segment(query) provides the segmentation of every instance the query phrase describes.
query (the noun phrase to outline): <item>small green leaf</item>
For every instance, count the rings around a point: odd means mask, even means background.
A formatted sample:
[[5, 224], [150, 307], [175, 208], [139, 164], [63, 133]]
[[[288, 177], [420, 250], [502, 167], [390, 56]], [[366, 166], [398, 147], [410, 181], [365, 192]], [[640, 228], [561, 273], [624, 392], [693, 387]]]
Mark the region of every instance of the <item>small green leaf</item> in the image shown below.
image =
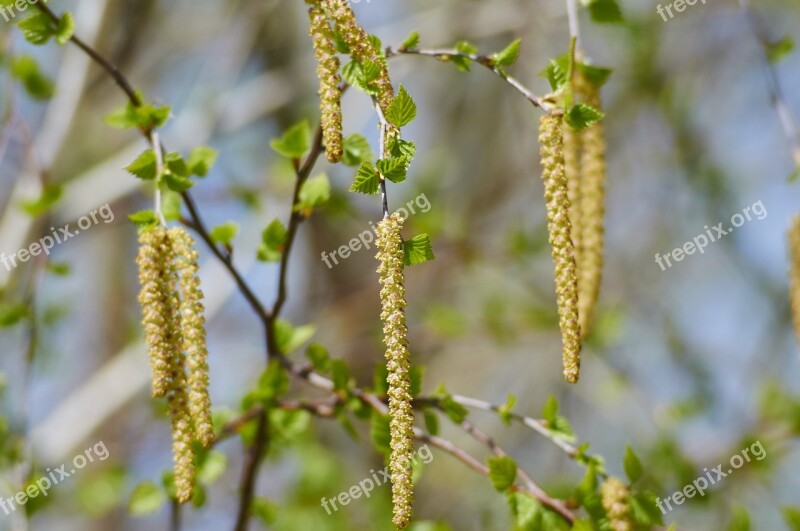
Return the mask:
[[779, 40], [768, 44], [766, 48], [767, 57], [770, 62], [774, 64], [779, 62], [786, 56], [794, 50], [794, 42], [792, 38], [787, 35]]
[[191, 188], [194, 184], [191, 180], [185, 177], [180, 176], [170, 172], [171, 173], [167, 173], [163, 176], [164, 182], [170, 190], [178, 193], [182, 193], [186, 191]]
[[0, 328], [7, 328], [16, 325], [29, 315], [29, 310], [28, 306], [22, 303], [10, 303], [0, 302]]
[[266, 227], [262, 233], [262, 244], [258, 251], [258, 259], [265, 262], [276, 262], [280, 261], [284, 250], [284, 246], [288, 237], [288, 231], [280, 220], [275, 219]]
[[230, 221], [215, 227], [211, 230], [210, 235], [211, 238], [216, 244], [229, 245], [239, 232], [239, 227], [237, 223]]
[[279, 511], [279, 506], [275, 503], [265, 498], [257, 497], [252, 502], [251, 513], [266, 527], [274, 524], [278, 517]]
[[400, 47], [400, 51], [417, 48], [419, 44], [420, 40], [420, 34], [415, 31], [409, 35]]
[[389, 144], [389, 152], [394, 157], [405, 157], [409, 164], [416, 154], [416, 147], [414, 142], [404, 140], [400, 138], [396, 138]]
[[565, 115], [565, 121], [570, 127], [576, 130], [582, 129], [600, 120], [604, 117], [604, 114], [593, 107], [584, 103], [580, 103], [571, 107]]
[[520, 48], [521, 43], [521, 39], [516, 39], [503, 50], [492, 55], [492, 61], [496, 66], [503, 67], [511, 66], [518, 60]]
[[439, 401], [439, 405], [442, 410], [454, 423], [459, 424], [467, 418], [468, 412], [465, 407], [455, 401], [452, 397], [452, 395], [447, 392], [442, 384], [434, 393], [433, 396]]
[[288, 158], [295, 159], [299, 158], [310, 149], [312, 137], [310, 127], [308, 121], [303, 121], [290, 127], [281, 138], [272, 140], [271, 147], [280, 154]]
[[189, 170], [187, 165], [182, 156], [177, 152], [169, 152], [164, 158], [164, 163], [168, 171], [177, 176], [182, 177], [189, 177]]
[[392, 100], [386, 111], [386, 118], [388, 122], [397, 127], [402, 127], [410, 123], [415, 119], [417, 112], [416, 105], [411, 97], [402, 85], [401, 85], [397, 94]]
[[331, 366], [331, 361], [327, 349], [323, 346], [317, 343], [313, 343], [306, 348], [306, 357], [308, 358], [315, 370], [324, 374], [330, 370]]
[[625, 473], [631, 483], [635, 483], [643, 474], [643, 467], [638, 457], [631, 446], [626, 446], [623, 462]]
[[303, 185], [298, 195], [298, 203], [294, 208], [308, 218], [311, 214], [313, 209], [322, 206], [328, 202], [330, 198], [330, 182], [326, 174], [321, 174], [307, 180]]
[[59, 21], [55, 34], [56, 40], [59, 45], [63, 45], [67, 43], [73, 35], [75, 30], [75, 24], [73, 16], [70, 12], [66, 12]]
[[[459, 56], [454, 56], [449, 59], [460, 71], [469, 72], [471, 68], [471, 59]], [[477, 47], [466, 41], [459, 41], [455, 47], [456, 51], [463, 54], [473, 55], [477, 53]]]
[[517, 465], [514, 460], [507, 456], [489, 458], [487, 462], [490, 470], [489, 477], [493, 484], [495, 489], [501, 492], [506, 490], [513, 485], [516, 479], [517, 471]]
[[507, 499], [516, 524], [520, 530], [533, 530], [552, 531], [542, 525], [543, 508], [539, 502], [531, 496], [527, 494], [519, 492], [508, 492]]
[[630, 500], [631, 512], [634, 522], [640, 526], [650, 527], [654, 525], [658, 525], [663, 524], [663, 516], [661, 511], [658, 507], [656, 502], [657, 498], [656, 495], [650, 492], [639, 492], [632, 495]]
[[347, 390], [350, 382], [350, 372], [349, 368], [344, 360], [339, 358], [331, 360], [332, 378], [334, 385], [334, 390], [339, 391]]
[[559, 408], [557, 400], [553, 395], [549, 395], [545, 404], [543, 408], [542, 414], [542, 418], [551, 426], [555, 424], [557, 419], [558, 409]]
[[39, 197], [34, 200], [21, 201], [21, 207], [30, 217], [38, 217], [50, 211], [57, 203], [61, 198], [63, 194], [63, 186], [57, 185], [48, 185], [43, 188]]
[[381, 414], [376, 411], [372, 414], [370, 426], [370, 435], [373, 443], [378, 451], [385, 455], [389, 455], [391, 451], [391, 446], [390, 419], [389, 415], [385, 415]]
[[377, 168], [380, 174], [385, 178], [395, 183], [402, 183], [406, 178], [409, 162], [407, 158], [403, 156], [387, 159], [381, 159], [377, 161]]
[[162, 213], [166, 221], [178, 221], [181, 217], [182, 199], [181, 195], [170, 190], [162, 190]]
[[33, 98], [37, 100], [46, 100], [51, 98], [55, 90], [53, 82], [41, 73], [38, 63], [30, 56], [23, 55], [15, 58], [11, 64], [10, 72], [13, 76], [21, 81], [27, 93]]
[[38, 10], [33, 12], [30, 16], [20, 21], [16, 24], [20, 29], [25, 39], [32, 44], [37, 45], [42, 45], [47, 43], [49, 39], [55, 35], [55, 29], [52, 20], [44, 13]]
[[279, 396], [285, 394], [289, 388], [289, 383], [288, 376], [278, 360], [274, 360], [269, 363], [267, 368], [260, 377], [257, 388], [257, 398], [262, 402], [268, 402]]
[[424, 422], [427, 430], [430, 435], [435, 436], [439, 435], [439, 419], [437, 414], [433, 411], [425, 409], [424, 414]]
[[410, 392], [412, 397], [416, 397], [421, 393], [423, 376], [424, 376], [425, 368], [420, 365], [414, 365], [409, 369], [410, 383]]
[[513, 394], [509, 394], [506, 403], [498, 408], [498, 413], [500, 417], [506, 425], [510, 425], [512, 421], [512, 410], [516, 402], [516, 398]]
[[431, 244], [430, 237], [426, 234], [420, 234], [409, 240], [404, 241], [404, 261], [406, 265], [410, 266], [423, 263], [435, 259]]
[[380, 184], [380, 178], [375, 167], [370, 162], [364, 161], [360, 166], [350, 190], [350, 191], [369, 195], [373, 195], [378, 193]]
[[315, 325], [307, 325], [299, 326], [294, 328], [291, 335], [286, 343], [282, 347], [282, 353], [289, 354], [296, 350], [313, 337], [316, 331]]
[[159, 221], [154, 211], [152, 210], [143, 210], [127, 216], [131, 221], [138, 226], [144, 228], [157, 225]]
[[557, 91], [567, 83], [568, 79], [568, 74], [567, 65], [562, 62], [560, 59], [551, 59], [548, 64], [539, 74], [541, 76], [547, 79], [553, 92]]
[[624, 22], [621, 10], [616, 0], [583, 0], [584, 5], [588, 8], [591, 20], [597, 23], [620, 23]]
[[215, 149], [205, 146], [200, 146], [193, 149], [190, 154], [188, 162], [188, 170], [190, 174], [200, 177], [205, 177], [213, 166], [216, 161], [218, 154]]
[[171, 113], [171, 108], [168, 106], [157, 107], [149, 103], [144, 103], [138, 107], [129, 101], [125, 105], [111, 112], [105, 119], [106, 123], [112, 127], [123, 129], [135, 128], [139, 128], [145, 131], [161, 127], [165, 124]]
[[155, 154], [151, 149], [144, 152], [135, 160], [131, 164], [125, 168], [128, 172], [141, 179], [146, 180], [152, 180], [156, 178], [157, 170], [157, 163]]
[[129, 501], [129, 512], [135, 516], [144, 516], [154, 513], [160, 509], [166, 501], [166, 496], [164, 491], [152, 482], [144, 482], [137, 485], [134, 490]]
[[604, 85], [612, 73], [614, 71], [610, 68], [597, 66], [580, 63], [578, 63], [578, 68], [586, 79], [596, 87], [598, 88]]
[[358, 166], [364, 162], [372, 160], [373, 156], [369, 143], [366, 138], [359, 134], [353, 134], [344, 139], [342, 161], [345, 165], [352, 166]]

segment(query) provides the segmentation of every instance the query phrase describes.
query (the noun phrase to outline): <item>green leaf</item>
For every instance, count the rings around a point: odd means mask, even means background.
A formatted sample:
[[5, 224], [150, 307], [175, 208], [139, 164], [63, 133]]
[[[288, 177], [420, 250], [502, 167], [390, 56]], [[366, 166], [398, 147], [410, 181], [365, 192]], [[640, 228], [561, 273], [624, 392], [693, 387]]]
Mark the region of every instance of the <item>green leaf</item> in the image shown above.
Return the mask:
[[406, 265], [410, 266], [423, 263], [435, 259], [431, 244], [430, 237], [426, 234], [419, 234], [411, 239], [403, 241], [404, 247], [404, 261]]
[[596, 87], [599, 88], [605, 84], [614, 70], [610, 68], [578, 63], [578, 68], [586, 79]]
[[157, 163], [155, 153], [150, 149], [145, 151], [135, 160], [131, 164], [125, 168], [128, 172], [141, 179], [146, 180], [152, 180], [156, 178], [157, 172]]
[[427, 430], [430, 435], [435, 436], [439, 435], [439, 419], [437, 414], [433, 411], [425, 409], [424, 414], [424, 422]]
[[306, 348], [306, 357], [308, 358], [315, 370], [324, 374], [328, 372], [331, 368], [331, 361], [327, 349], [323, 346], [317, 343], [313, 343]]
[[42, 45], [47, 43], [49, 39], [55, 35], [56, 31], [52, 20], [44, 13], [38, 10], [33, 12], [30, 16], [20, 21], [16, 25], [21, 31], [25, 39], [32, 44], [37, 45]]
[[624, 22], [621, 10], [616, 0], [583, 0], [584, 5], [588, 8], [591, 20], [597, 23], [620, 23]]
[[379, 413], [376, 411], [371, 415], [370, 431], [370, 435], [373, 443], [378, 451], [385, 455], [389, 455], [391, 451], [390, 417]]
[[63, 194], [63, 188], [59, 185], [48, 185], [43, 188], [41, 194], [37, 199], [21, 201], [20, 204], [21, 208], [31, 217], [38, 217], [50, 211], [57, 203], [61, 198]]
[[295, 350], [312, 337], [315, 332], [315, 327], [312, 325], [306, 325], [295, 327], [289, 322], [283, 319], [276, 320], [276, 327], [275, 331], [276, 341], [279, 351], [283, 354], [288, 354]]
[[138, 226], [144, 228], [157, 225], [159, 221], [154, 211], [152, 210], [143, 210], [127, 216], [131, 221]]
[[555, 424], [557, 420], [558, 409], [559, 407], [557, 399], [553, 395], [549, 395], [543, 408], [542, 414], [542, 418], [548, 423], [549, 427]]
[[225, 471], [227, 464], [227, 457], [224, 453], [217, 451], [210, 451], [205, 454], [198, 468], [197, 475], [197, 479], [203, 484], [208, 485], [214, 483]]
[[169, 117], [172, 109], [168, 106], [157, 107], [150, 103], [143, 103], [139, 108], [129, 101], [125, 105], [111, 112], [105, 119], [106, 123], [112, 127], [123, 129], [135, 128], [139, 128], [145, 131], [161, 127], [165, 124]]
[[543, 508], [539, 502], [529, 495], [518, 492], [509, 492], [507, 495], [507, 500], [516, 524], [520, 530], [531, 530], [552, 531], [543, 527], [542, 526]]
[[380, 178], [375, 167], [369, 162], [366, 161], [361, 163], [353, 183], [349, 191], [370, 195], [378, 194], [380, 183]]
[[396, 183], [402, 183], [406, 178], [409, 161], [406, 157], [402, 156], [388, 159], [381, 159], [377, 161], [377, 168], [379, 172], [384, 178]]
[[514, 460], [507, 456], [489, 458], [487, 462], [490, 470], [489, 477], [497, 491], [504, 491], [513, 485], [516, 479], [517, 471], [517, 465]]
[[[450, 60], [460, 71], [469, 72], [471, 68], [471, 59], [464, 57], [455, 56], [450, 58]], [[460, 53], [472, 55], [476, 54], [478, 50], [474, 45], [466, 41], [459, 41], [455, 47], [456, 51]]]
[[350, 381], [350, 372], [349, 368], [344, 360], [338, 358], [331, 361], [332, 374], [332, 378], [334, 385], [334, 390], [339, 391], [344, 391], [348, 389]]
[[288, 231], [280, 220], [275, 219], [266, 227], [262, 233], [262, 244], [258, 251], [258, 260], [266, 262], [280, 262], [285, 244], [288, 238]]
[[362, 78], [360, 82], [361, 85], [366, 88], [369, 93], [377, 93], [378, 89], [376, 82], [381, 74], [381, 66], [377, 63], [367, 59], [361, 64], [361, 72]]
[[190, 174], [200, 177], [205, 177], [213, 166], [215, 164], [218, 154], [216, 150], [207, 146], [200, 146], [193, 149], [190, 154], [188, 162], [188, 170]]
[[73, 35], [75, 30], [75, 24], [73, 16], [70, 12], [66, 12], [59, 21], [55, 34], [56, 40], [59, 45], [63, 45], [67, 43]]
[[454, 423], [459, 424], [467, 418], [468, 412], [465, 407], [455, 401], [443, 386], [439, 386], [432, 396], [439, 401], [439, 405], [443, 411]]
[[279, 506], [275, 503], [265, 498], [257, 497], [252, 502], [251, 513], [266, 527], [274, 524], [278, 517], [279, 511]]
[[576, 130], [582, 129], [600, 120], [604, 117], [604, 114], [593, 107], [584, 103], [580, 103], [571, 107], [565, 115], [565, 121], [570, 127]]
[[330, 198], [330, 182], [326, 174], [321, 174], [307, 180], [300, 190], [298, 197], [298, 203], [295, 207], [296, 210], [302, 213], [307, 217], [312, 213], [313, 209], [321, 206], [328, 202]]
[[310, 149], [312, 138], [310, 127], [308, 121], [303, 121], [294, 125], [286, 131], [282, 137], [271, 141], [271, 147], [278, 153], [288, 158], [294, 159], [298, 159]]
[[516, 398], [513, 394], [509, 394], [506, 403], [498, 408], [498, 413], [500, 417], [506, 425], [510, 425], [512, 421], [512, 409], [516, 402]]
[[165, 183], [169, 189], [173, 191], [178, 193], [182, 193], [186, 191], [191, 188], [194, 184], [191, 180], [185, 177], [180, 176], [170, 172], [164, 174], [163, 178]]
[[409, 35], [400, 47], [400, 51], [417, 48], [419, 44], [420, 40], [420, 34], [416, 31], [415, 31]]
[[800, 508], [790, 507], [781, 507], [781, 512], [785, 522], [791, 531], [800, 531]]
[[0, 302], [0, 328], [5, 328], [13, 326], [19, 323], [29, 315], [29, 310], [28, 306], [22, 303], [8, 303]]
[[410, 385], [410, 392], [412, 397], [416, 397], [421, 393], [423, 376], [424, 376], [425, 368], [420, 365], [414, 365], [409, 369]]
[[506, 67], [511, 66], [518, 60], [520, 48], [521, 43], [521, 39], [516, 39], [503, 50], [492, 55], [492, 62], [499, 67]]
[[285, 394], [289, 388], [289, 383], [288, 376], [278, 360], [274, 360], [269, 363], [267, 368], [260, 377], [257, 388], [257, 398], [262, 402], [268, 402], [279, 396]]
[[189, 177], [189, 170], [187, 165], [182, 156], [177, 152], [169, 152], [164, 158], [164, 163], [167, 170], [177, 176], [182, 177]]
[[773, 63], [777, 63], [794, 50], [794, 42], [792, 38], [787, 35], [779, 40], [768, 44], [766, 48], [766, 51], [769, 62]]
[[344, 139], [342, 161], [345, 165], [352, 166], [357, 166], [365, 162], [373, 159], [373, 154], [370, 145], [366, 138], [359, 134], [353, 134]]
[[33, 98], [37, 100], [46, 100], [51, 98], [55, 90], [53, 82], [41, 73], [38, 64], [35, 59], [29, 56], [22, 55], [15, 58], [11, 64], [10, 72], [13, 76], [21, 81], [27, 93]]
[[631, 483], [635, 483], [639, 479], [640, 479], [643, 473], [643, 467], [638, 457], [631, 446], [626, 446], [623, 462], [625, 473]]
[[408, 160], [409, 164], [416, 154], [416, 147], [414, 142], [404, 140], [400, 138], [396, 138], [389, 144], [389, 152], [394, 157], [404, 157]]
[[128, 507], [131, 514], [135, 516], [142, 516], [154, 513], [160, 509], [166, 501], [166, 496], [164, 491], [152, 482], [144, 482], [137, 485], [134, 490], [129, 501]]
[[388, 122], [397, 127], [403, 127], [411, 122], [415, 119], [417, 112], [416, 105], [411, 97], [402, 85], [401, 85], [397, 94], [392, 100], [386, 111], [386, 118]]
[[563, 59], [568, 59], [565, 55], [556, 59], [551, 59], [546, 67], [538, 74], [547, 79], [551, 88], [555, 92], [567, 84], [568, 78], [568, 67]]
[[239, 232], [239, 227], [237, 223], [230, 221], [213, 228], [210, 233], [210, 237], [216, 244], [229, 245]]
[[657, 498], [655, 494], [648, 492], [635, 493], [631, 497], [631, 513], [636, 524], [649, 527], [655, 525], [659, 525], [663, 524], [663, 516], [661, 511], [658, 507], [656, 503]]
[[69, 276], [71, 269], [69, 262], [55, 262], [49, 261], [46, 267], [47, 271], [57, 276]]
[[178, 221], [181, 217], [182, 199], [181, 195], [170, 190], [162, 190], [162, 213], [166, 221]]

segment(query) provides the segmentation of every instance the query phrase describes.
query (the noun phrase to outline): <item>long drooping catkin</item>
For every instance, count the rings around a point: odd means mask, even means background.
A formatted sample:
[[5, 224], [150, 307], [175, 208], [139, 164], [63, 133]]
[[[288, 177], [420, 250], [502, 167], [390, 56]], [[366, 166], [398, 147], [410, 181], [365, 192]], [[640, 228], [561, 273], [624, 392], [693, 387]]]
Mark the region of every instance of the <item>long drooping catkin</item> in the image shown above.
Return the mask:
[[800, 215], [796, 215], [793, 220], [789, 232], [790, 270], [790, 301], [794, 327], [797, 340], [800, 343]]
[[563, 125], [563, 137], [565, 172], [567, 182], [570, 207], [569, 217], [572, 229], [571, 236], [576, 256], [576, 262], [580, 265], [580, 250], [581, 246], [579, 240], [580, 232], [578, 229], [581, 223], [580, 216], [580, 198], [582, 182], [581, 167], [581, 132], [576, 130], [565, 123]]
[[608, 517], [609, 526], [612, 531], [632, 531], [633, 527], [630, 516], [629, 491], [627, 487], [618, 478], [610, 477], [600, 486], [601, 501]]
[[555, 271], [556, 292], [560, 327], [562, 338], [562, 352], [565, 379], [573, 384], [579, 379], [580, 357], [580, 332], [578, 316], [578, 300], [575, 253], [571, 237], [571, 227], [569, 217], [570, 208], [563, 150], [563, 129], [561, 116], [546, 115], [541, 118], [539, 134], [542, 177], [544, 184], [549, 236]]
[[[579, 314], [582, 337], [588, 334], [592, 324], [602, 278], [604, 251], [604, 233], [606, 161], [605, 156], [606, 146], [602, 121], [598, 121], [581, 131], [581, 172], [579, 214], [579, 221], [577, 225]], [[586, 82], [586, 103], [599, 110], [601, 105], [598, 87]]]
[[386, 60], [373, 45], [369, 40], [367, 34], [357, 21], [351, 8], [349, 0], [323, 0], [330, 14], [340, 35], [349, 48], [353, 59], [363, 64], [369, 61], [379, 66], [379, 74], [376, 81], [377, 89], [377, 97], [383, 111], [386, 111], [394, 96], [394, 92], [390, 79]]
[[154, 397], [162, 397], [166, 395], [169, 385], [170, 358], [172, 357], [170, 338], [173, 333], [174, 322], [170, 322], [167, 305], [167, 299], [172, 290], [169, 281], [169, 264], [168, 260], [166, 230], [162, 227], [157, 227], [139, 234], [139, 252], [137, 257], [138, 275], [141, 288], [138, 299], [142, 308], [144, 332], [151, 364], [152, 380], [152, 393]]
[[382, 318], [388, 374], [391, 443], [390, 464], [393, 500], [393, 523], [400, 530], [409, 524], [412, 510], [413, 490], [411, 479], [411, 462], [413, 450], [413, 419], [410, 374], [410, 358], [406, 336], [407, 332], [405, 319], [404, 252], [401, 235], [402, 219], [395, 214], [384, 219], [379, 225], [377, 231], [377, 259], [381, 262], [378, 270], [381, 286]]
[[214, 439], [211, 415], [211, 403], [209, 395], [209, 369], [207, 361], [208, 355], [206, 341], [203, 296], [198, 275], [198, 254], [194, 247], [194, 241], [183, 228], [177, 227], [169, 230], [169, 235], [175, 254], [175, 266], [179, 273], [179, 283], [182, 296], [180, 308], [180, 315], [182, 335], [182, 349], [185, 353], [188, 372], [187, 390], [188, 394], [190, 418], [194, 426], [196, 439], [205, 447], [209, 447]]
[[340, 62], [337, 56], [333, 32], [322, 8], [316, 2], [309, 9], [310, 32], [317, 62], [317, 72], [319, 80], [319, 89], [321, 120], [321, 126], [323, 133], [323, 143], [328, 160], [332, 163], [337, 163], [341, 160], [343, 148], [340, 80], [339, 70]]

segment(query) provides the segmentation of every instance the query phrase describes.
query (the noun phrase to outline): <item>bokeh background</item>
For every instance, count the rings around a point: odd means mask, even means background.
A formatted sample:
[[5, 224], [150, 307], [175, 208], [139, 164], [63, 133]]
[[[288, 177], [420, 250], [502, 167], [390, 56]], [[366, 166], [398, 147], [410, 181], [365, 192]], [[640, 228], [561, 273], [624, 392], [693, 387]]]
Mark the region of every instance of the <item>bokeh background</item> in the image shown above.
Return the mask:
[[[388, 190], [395, 208], [424, 192], [432, 207], [408, 221], [409, 232], [429, 232], [438, 259], [408, 270], [409, 323], [414, 361], [427, 367], [422, 388], [428, 393], [444, 382], [449, 391], [502, 404], [510, 392], [517, 397], [516, 411], [538, 417], [549, 394], [556, 397], [580, 441], [605, 458], [608, 471], [620, 476], [625, 445], [633, 446], [645, 467], [644, 486], [664, 497], [759, 439], [768, 457], [740, 468], [702, 498], [693, 498], [666, 516], [684, 530], [752, 529], [787, 530], [781, 508], [797, 504], [800, 487], [798, 361], [788, 305], [786, 229], [800, 207], [792, 151], [771, 101], [763, 49], [734, 0], [698, 3], [665, 23], [656, 12], [655, 0], [623, 0], [625, 24], [596, 26], [581, 12], [583, 47], [594, 63], [615, 68], [603, 94], [608, 146], [607, 249], [598, 323], [586, 349], [581, 383], [573, 387], [563, 382], [536, 136], [539, 112], [503, 81], [478, 66], [469, 74], [430, 58], [408, 56], [391, 59], [392, 80], [407, 87], [418, 103], [419, 117], [405, 133], [419, 147], [409, 180]], [[61, 464], [102, 439], [111, 453], [28, 505], [30, 519], [0, 513], [0, 530], [166, 530], [170, 507], [136, 518], [126, 510], [131, 491], [142, 481], [159, 482], [171, 465], [170, 430], [162, 406], [151, 400], [136, 295], [136, 229], [126, 216], [150, 205], [150, 191], [122, 169], [147, 146], [134, 132], [109, 129], [103, 117], [125, 102], [118, 88], [74, 47], [33, 47], [8, 23], [0, 19], [1, 58], [31, 54], [57, 88], [50, 102], [33, 101], [3, 69], [0, 85], [0, 252], [11, 253], [108, 202], [115, 221], [99, 224], [54, 249], [49, 264], [37, 258], [10, 272], [0, 266], [0, 371], [3, 375], [0, 496], [16, 493], [30, 462], [40, 469]], [[166, 145], [181, 152], [203, 143], [220, 150], [217, 166], [192, 192], [208, 223], [238, 222], [234, 260], [267, 303], [275, 297], [276, 266], [254, 260], [261, 230], [275, 217], [287, 218], [293, 177], [290, 164], [269, 148], [269, 141], [299, 119], [318, 120], [315, 73], [303, 1], [52, 0], [51, 9], [75, 13], [78, 34], [112, 59], [151, 100], [173, 106], [174, 116], [161, 135]], [[379, 200], [347, 193], [354, 170], [320, 163], [334, 185], [333, 201], [302, 227], [290, 267], [289, 320], [317, 326], [314, 339], [348, 362], [359, 384], [369, 385], [382, 357], [374, 253], [362, 250], [331, 269], [320, 258], [380, 219]], [[334, 420], [306, 419], [271, 454], [256, 485], [262, 517], [251, 524], [278, 530], [388, 530], [389, 487], [328, 516], [320, 505], [384, 465], [370, 441], [368, 425], [354, 419], [359, 438], [353, 438]], [[513, 74], [539, 95], [550, 89], [538, 72], [569, 45], [564, 2], [529, 0], [411, 2], [363, 0], [353, 6], [365, 28], [395, 47], [413, 30], [421, 32], [421, 47], [447, 47], [467, 39], [489, 54], [519, 36], [524, 42]], [[221, 410], [235, 411], [265, 365], [261, 324], [202, 242], [202, 281], [207, 292], [213, 403]], [[512, 526], [507, 504], [487, 480], [436, 450], [417, 485], [415, 530], [504, 530]], [[566, 497], [584, 470], [543, 437], [520, 425], [506, 426], [495, 414], [475, 412], [470, 415], [550, 492]], [[243, 451], [237, 438], [218, 446], [224, 455], [202, 508], [184, 511], [184, 529], [214, 530], [232, 527]], [[653, 260], [760, 200], [767, 213], [663, 272]], [[798, 34], [800, 7], [795, 1], [757, 0], [753, 6], [771, 40]], [[344, 98], [345, 131], [378, 140], [369, 98], [352, 90]], [[800, 54], [793, 53], [776, 66], [788, 107], [800, 112]], [[63, 184], [63, 197], [47, 215], [31, 219], [18, 205], [52, 184]], [[486, 451], [442, 418], [442, 435], [483, 459]], [[318, 396], [308, 386], [293, 382], [292, 397]]]

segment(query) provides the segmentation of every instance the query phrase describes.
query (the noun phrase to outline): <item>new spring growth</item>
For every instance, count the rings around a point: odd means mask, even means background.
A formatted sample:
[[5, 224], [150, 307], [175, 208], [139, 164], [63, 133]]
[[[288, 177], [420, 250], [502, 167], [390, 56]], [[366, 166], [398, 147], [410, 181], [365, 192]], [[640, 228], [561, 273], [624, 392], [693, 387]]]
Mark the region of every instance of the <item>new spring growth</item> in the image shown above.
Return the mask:
[[790, 300], [793, 319], [793, 323], [798, 343], [800, 340], [800, 215], [796, 215], [793, 220], [789, 232], [790, 270]]
[[317, 65], [317, 72], [319, 80], [319, 89], [321, 120], [321, 126], [323, 133], [323, 142], [328, 160], [332, 163], [337, 163], [341, 160], [343, 149], [340, 79], [339, 71], [340, 61], [336, 54], [334, 35], [323, 10], [315, 0], [306, 0], [313, 5], [309, 8], [310, 33], [312, 37]]
[[602, 505], [605, 510], [608, 517], [609, 527], [610, 531], [633, 531], [634, 528], [631, 520], [629, 500], [629, 491], [622, 481], [614, 477], [610, 477], [600, 485], [600, 492]]
[[382, 109], [385, 113], [394, 96], [393, 88], [390, 80], [386, 58], [382, 55], [381, 50], [377, 49], [369, 39], [367, 34], [357, 21], [351, 8], [349, 0], [323, 0], [334, 22], [335, 27], [348, 47], [352, 58], [363, 65], [369, 63], [377, 65], [379, 69], [379, 74], [376, 81], [377, 91], [377, 99]]
[[410, 358], [407, 341], [407, 330], [405, 318], [404, 256], [403, 243], [400, 233], [403, 219], [395, 214], [382, 220], [377, 229], [377, 258], [380, 263], [378, 270], [381, 288], [380, 295], [382, 307], [381, 317], [382, 321], [388, 373], [387, 379], [390, 416], [391, 447], [389, 468], [391, 473], [393, 508], [393, 522], [397, 529], [403, 529], [409, 524], [412, 510], [413, 490], [411, 478], [413, 447], [413, 418], [410, 373]]
[[153, 374], [153, 392], [155, 396], [167, 396], [172, 426], [176, 497], [182, 503], [189, 501], [193, 493], [195, 478], [193, 441], [197, 440], [208, 447], [213, 440], [208, 389], [209, 382], [202, 299], [197, 272], [197, 256], [192, 238], [181, 228], [168, 229], [158, 226], [140, 233], [140, 250], [137, 260], [141, 290], [139, 297], [143, 310], [143, 320]]
[[579, 377], [580, 357], [580, 332], [578, 316], [578, 298], [575, 253], [571, 237], [571, 228], [569, 216], [570, 207], [565, 169], [562, 116], [546, 115], [541, 118], [539, 131], [540, 153], [545, 194], [549, 237], [554, 264], [556, 291], [560, 328], [562, 337], [562, 353], [565, 378], [571, 383], [577, 382]]

